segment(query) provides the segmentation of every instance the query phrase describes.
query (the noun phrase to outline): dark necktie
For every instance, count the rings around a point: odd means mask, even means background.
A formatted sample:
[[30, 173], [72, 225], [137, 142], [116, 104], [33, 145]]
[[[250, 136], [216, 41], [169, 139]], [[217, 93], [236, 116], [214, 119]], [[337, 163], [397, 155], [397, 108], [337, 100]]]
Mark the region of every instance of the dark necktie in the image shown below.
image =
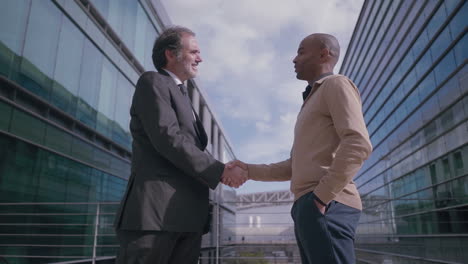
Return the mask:
[[184, 84], [180, 84], [178, 85], [182, 93], [186, 98], [192, 109], [192, 111], [194, 118], [194, 127], [202, 145], [202, 150], [204, 150], [205, 149], [208, 142], [208, 138], [205, 130], [204, 129], [203, 124], [198, 116], [198, 115], [193, 107], [193, 106], [189, 97], [188, 98], [187, 90], [186, 86]]
[[310, 93], [312, 88], [310, 85], [308, 85], [305, 90], [302, 94], [303, 99], [305, 102], [305, 100]]
[[184, 84], [180, 84], [178, 85], [183, 95], [186, 96], [187, 94], [187, 89], [185, 85]]

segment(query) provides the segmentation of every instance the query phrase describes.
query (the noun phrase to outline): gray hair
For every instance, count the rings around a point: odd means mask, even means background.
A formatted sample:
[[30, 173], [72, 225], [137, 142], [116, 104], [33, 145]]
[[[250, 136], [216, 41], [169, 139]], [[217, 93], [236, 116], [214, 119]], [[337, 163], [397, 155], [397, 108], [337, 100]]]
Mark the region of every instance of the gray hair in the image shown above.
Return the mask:
[[167, 65], [167, 60], [165, 55], [165, 51], [168, 50], [174, 51], [177, 57], [181, 57], [182, 44], [181, 40], [184, 33], [195, 37], [195, 33], [189, 29], [181, 26], [173, 26], [175, 27], [170, 27], [164, 30], [155, 41], [152, 52], [152, 57], [153, 63], [155, 67], [158, 71]]

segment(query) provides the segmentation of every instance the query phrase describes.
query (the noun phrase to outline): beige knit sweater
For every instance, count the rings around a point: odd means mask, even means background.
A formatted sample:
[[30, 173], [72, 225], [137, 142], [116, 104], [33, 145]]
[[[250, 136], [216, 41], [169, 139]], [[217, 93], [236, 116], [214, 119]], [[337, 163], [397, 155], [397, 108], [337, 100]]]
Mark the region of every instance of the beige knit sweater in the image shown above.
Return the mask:
[[305, 101], [298, 115], [294, 131], [294, 140], [290, 159], [272, 164], [248, 164], [249, 178], [260, 181], [284, 181], [291, 180], [291, 190], [294, 194], [296, 200], [303, 195], [312, 191], [322, 202], [327, 203], [333, 200], [361, 210], [362, 206], [359, 194], [353, 180], [359, 170], [372, 151], [372, 147], [363, 117], [361, 100], [358, 89], [353, 82], [343, 75], [329, 75], [315, 82], [311, 92]]

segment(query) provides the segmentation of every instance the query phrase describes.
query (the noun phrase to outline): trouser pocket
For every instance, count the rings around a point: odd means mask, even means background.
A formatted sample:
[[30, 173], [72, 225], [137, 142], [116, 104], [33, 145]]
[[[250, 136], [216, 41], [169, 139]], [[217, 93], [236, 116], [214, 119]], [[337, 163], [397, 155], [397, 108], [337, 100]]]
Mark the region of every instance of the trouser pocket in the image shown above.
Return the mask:
[[326, 217], [322, 214], [315, 203], [315, 198], [313, 193], [308, 193], [306, 197], [297, 201], [294, 206], [294, 217], [296, 236], [298, 244], [302, 248], [301, 255], [304, 263], [336, 263], [335, 258], [332, 238], [328, 229], [328, 225]]

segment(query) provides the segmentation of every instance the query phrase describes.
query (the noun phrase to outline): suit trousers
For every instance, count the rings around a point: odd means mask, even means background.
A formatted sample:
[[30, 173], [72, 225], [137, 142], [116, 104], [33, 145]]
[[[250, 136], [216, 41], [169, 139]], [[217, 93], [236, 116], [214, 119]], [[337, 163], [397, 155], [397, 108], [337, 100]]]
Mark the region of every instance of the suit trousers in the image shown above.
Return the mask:
[[117, 258], [116, 264], [197, 264], [201, 246], [201, 239], [202, 233], [182, 232], [149, 231], [117, 230], [117, 237], [120, 243], [120, 247]]
[[355, 263], [354, 241], [355, 231], [361, 214], [360, 210], [348, 206], [332, 200], [327, 206], [325, 214], [321, 213], [314, 201], [316, 198], [315, 193], [311, 192], [300, 197], [294, 204], [291, 212], [294, 224], [296, 238], [302, 260], [302, 264], [350, 264]]

